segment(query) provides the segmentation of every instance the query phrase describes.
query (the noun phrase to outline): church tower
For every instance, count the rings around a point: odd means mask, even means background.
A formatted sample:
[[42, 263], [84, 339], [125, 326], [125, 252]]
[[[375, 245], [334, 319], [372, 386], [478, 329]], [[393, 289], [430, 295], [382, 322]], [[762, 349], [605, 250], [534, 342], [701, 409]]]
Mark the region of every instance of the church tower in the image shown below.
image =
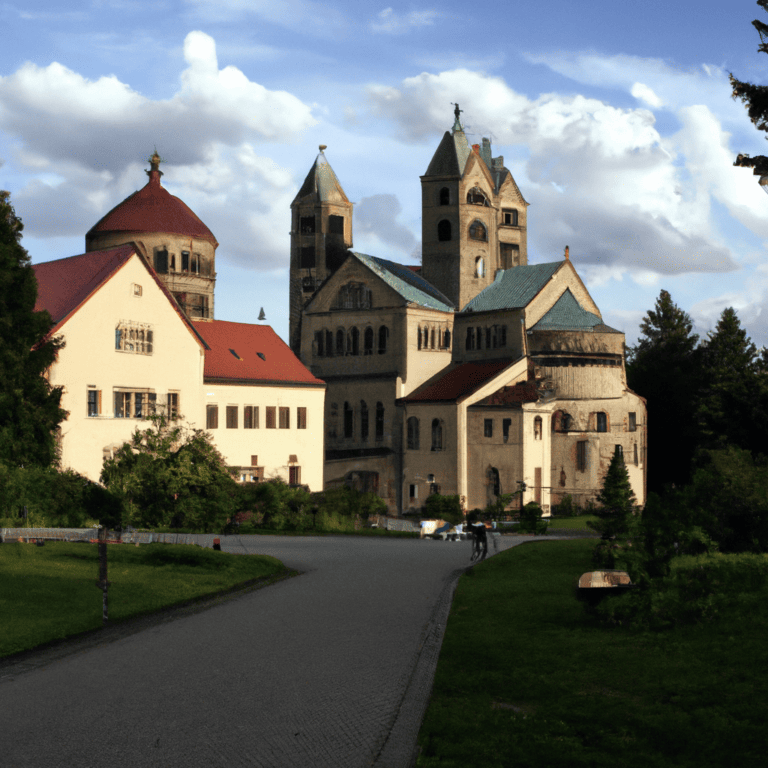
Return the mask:
[[300, 354], [301, 320], [303, 309], [326, 278], [340, 266], [352, 244], [352, 206], [324, 154], [327, 145], [320, 145], [320, 151], [301, 188], [292, 203], [290, 274], [290, 345], [295, 354]]
[[422, 179], [422, 276], [453, 302], [459, 312], [473, 298], [494, 281], [497, 271], [527, 264], [527, 204], [501, 157], [492, 158], [490, 139], [483, 138], [482, 143], [470, 146], [460, 120], [461, 111], [456, 103], [454, 124], [451, 131], [445, 133]]

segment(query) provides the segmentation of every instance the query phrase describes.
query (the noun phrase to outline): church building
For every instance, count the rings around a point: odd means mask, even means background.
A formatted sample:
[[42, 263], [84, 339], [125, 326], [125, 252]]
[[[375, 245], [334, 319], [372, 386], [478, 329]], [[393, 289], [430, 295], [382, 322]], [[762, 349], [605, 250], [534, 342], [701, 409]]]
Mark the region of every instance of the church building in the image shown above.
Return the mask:
[[323, 145], [292, 205], [290, 273], [290, 345], [305, 365], [328, 385], [325, 403], [325, 485], [351, 481], [382, 496], [393, 513], [419, 510], [430, 493], [459, 494], [465, 509], [484, 507], [497, 496], [525, 486], [523, 504], [535, 499], [547, 512], [567, 494], [582, 504], [596, 495], [614, 452], [623, 455], [638, 502], [644, 503], [646, 479], [646, 402], [626, 386], [623, 333], [606, 325], [565, 248], [564, 258], [529, 265], [527, 246], [527, 203], [501, 157], [493, 157], [489, 138], [470, 146], [456, 105], [454, 127], [445, 133], [422, 178], [422, 265], [405, 265], [352, 250], [352, 205], [325, 156]]

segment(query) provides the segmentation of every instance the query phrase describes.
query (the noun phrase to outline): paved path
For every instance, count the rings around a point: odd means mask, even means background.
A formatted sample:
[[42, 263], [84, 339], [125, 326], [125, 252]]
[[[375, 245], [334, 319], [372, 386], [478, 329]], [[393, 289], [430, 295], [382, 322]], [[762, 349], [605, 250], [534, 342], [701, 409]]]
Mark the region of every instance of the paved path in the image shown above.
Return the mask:
[[[152, 621], [134, 634], [99, 637], [0, 669], [0, 766], [15, 768], [161, 768], [228, 768], [235, 765], [251, 768], [407, 768], [428, 697], [457, 575], [468, 565], [469, 543], [340, 536], [336, 537], [223, 537], [224, 551], [271, 554], [303, 574], [170, 621]], [[531, 539], [504, 535], [500, 550]]]

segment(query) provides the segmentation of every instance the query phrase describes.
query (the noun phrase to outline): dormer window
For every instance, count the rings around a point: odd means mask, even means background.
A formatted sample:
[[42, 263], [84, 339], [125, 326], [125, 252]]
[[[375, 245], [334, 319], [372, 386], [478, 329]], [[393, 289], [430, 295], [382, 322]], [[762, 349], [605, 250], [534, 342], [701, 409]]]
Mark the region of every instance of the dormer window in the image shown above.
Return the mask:
[[478, 187], [474, 187], [467, 193], [467, 203], [469, 204], [485, 206], [490, 206], [487, 198], [483, 191]]
[[488, 241], [487, 229], [483, 223], [478, 220], [472, 222], [469, 228], [469, 237], [474, 240], [484, 241]]
[[506, 226], [518, 226], [518, 210], [514, 209], [502, 209], [502, 224]]

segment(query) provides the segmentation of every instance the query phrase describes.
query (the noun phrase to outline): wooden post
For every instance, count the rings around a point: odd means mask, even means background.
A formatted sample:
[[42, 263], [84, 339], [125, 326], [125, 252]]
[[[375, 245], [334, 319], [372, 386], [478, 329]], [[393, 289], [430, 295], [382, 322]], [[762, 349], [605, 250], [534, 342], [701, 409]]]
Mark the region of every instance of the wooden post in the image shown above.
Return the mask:
[[108, 580], [107, 539], [107, 528], [104, 526], [100, 526], [98, 536], [99, 566], [99, 578], [95, 584], [102, 589], [103, 595], [103, 611], [102, 618], [103, 626], [108, 622], [108, 587], [110, 583]]

